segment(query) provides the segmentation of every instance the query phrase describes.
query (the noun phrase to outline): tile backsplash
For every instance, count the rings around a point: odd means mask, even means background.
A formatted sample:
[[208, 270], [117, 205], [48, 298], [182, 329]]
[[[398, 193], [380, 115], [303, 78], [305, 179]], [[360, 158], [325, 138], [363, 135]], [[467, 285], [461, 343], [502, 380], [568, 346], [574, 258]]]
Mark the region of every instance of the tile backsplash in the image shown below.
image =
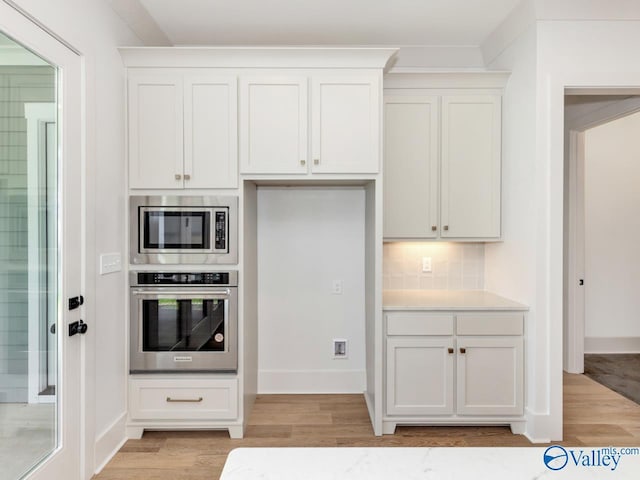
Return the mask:
[[[383, 277], [383, 289], [422, 289], [426, 290], [439, 289], [462, 290], [484, 289], [484, 244], [480, 243], [390, 242], [384, 244]], [[432, 272], [422, 272], [422, 257], [430, 257]]]

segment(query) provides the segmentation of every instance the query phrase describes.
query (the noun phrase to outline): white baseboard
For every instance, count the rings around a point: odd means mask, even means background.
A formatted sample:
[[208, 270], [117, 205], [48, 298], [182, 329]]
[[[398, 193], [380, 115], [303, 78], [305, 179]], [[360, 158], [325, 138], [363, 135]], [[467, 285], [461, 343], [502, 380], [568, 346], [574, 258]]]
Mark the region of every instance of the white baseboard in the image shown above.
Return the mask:
[[126, 425], [127, 413], [124, 412], [101, 434], [97, 438], [95, 444], [95, 465], [98, 465], [95, 469], [95, 474], [101, 473], [101, 471], [127, 440], [126, 431]]
[[322, 394], [345, 393], [363, 393], [366, 385], [365, 370], [260, 370], [258, 374], [258, 394], [304, 394], [315, 393]]
[[585, 337], [584, 348], [585, 353], [640, 353], [640, 337]]

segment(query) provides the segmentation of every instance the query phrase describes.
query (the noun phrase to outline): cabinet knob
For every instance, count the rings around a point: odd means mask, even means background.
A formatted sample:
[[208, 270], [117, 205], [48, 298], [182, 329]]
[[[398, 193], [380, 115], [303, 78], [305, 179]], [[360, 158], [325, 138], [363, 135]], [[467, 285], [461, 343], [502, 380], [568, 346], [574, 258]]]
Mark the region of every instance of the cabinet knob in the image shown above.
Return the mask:
[[437, 229], [437, 228], [434, 224], [432, 227], [431, 225], [431, 230], [434, 231], [438, 230]]
[[318, 165], [320, 164], [320, 160], [318, 159], [314, 159], [314, 165]]
[[179, 174], [175, 174], [175, 180], [181, 180], [182, 178], [183, 177]]
[[304, 166], [306, 165], [306, 161], [304, 160], [300, 160], [300, 165]]
[[444, 231], [448, 231], [449, 230], [449, 226], [448, 225], [444, 225], [443, 228]]
[[190, 174], [185, 174], [184, 176], [184, 180], [188, 180], [186, 181], [190, 180]]
[[462, 348], [461, 346], [460, 351], [460, 353], [463, 354], [467, 353], [466, 352], [466, 348]]
[[449, 354], [453, 354], [454, 353], [454, 349], [450, 347], [449, 349], [448, 347], [448, 352]]

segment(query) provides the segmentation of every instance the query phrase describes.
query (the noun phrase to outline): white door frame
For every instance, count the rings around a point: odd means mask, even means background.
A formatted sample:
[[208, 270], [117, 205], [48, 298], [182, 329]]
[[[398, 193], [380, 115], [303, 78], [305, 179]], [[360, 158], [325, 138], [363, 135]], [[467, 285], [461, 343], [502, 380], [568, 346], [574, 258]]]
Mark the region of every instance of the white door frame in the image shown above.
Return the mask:
[[[42, 370], [42, 355], [48, 352], [42, 348], [41, 328], [40, 293], [40, 236], [31, 233], [28, 238], [28, 287], [29, 291], [28, 330], [28, 403], [47, 403], [55, 401], [55, 396], [43, 396], [39, 394], [42, 390], [41, 378]], [[44, 103], [25, 103], [25, 117], [27, 121], [27, 134], [28, 208], [28, 227], [30, 232], [38, 232], [39, 216], [41, 205], [38, 193], [41, 186], [38, 177], [38, 173], [47, 149], [45, 142], [46, 128], [46, 123], [56, 123], [56, 112], [55, 103], [51, 102]]]
[[[585, 308], [585, 291], [579, 280], [589, 281], [585, 277], [585, 192], [584, 188], [585, 132], [590, 129], [640, 111], [640, 97], [631, 97], [607, 104], [599, 108], [589, 111], [577, 118], [567, 119], [566, 131], [568, 143], [567, 156], [569, 176], [568, 183], [568, 219], [567, 228], [568, 244], [567, 254], [566, 299], [567, 329], [565, 333], [564, 368], [568, 373], [584, 373]], [[616, 89], [609, 89], [606, 95], [616, 95]], [[580, 94], [581, 89], [571, 89], [573, 95]], [[624, 89], [619, 95], [628, 95], [630, 90]], [[585, 95], [593, 89], [584, 88]]]
[[84, 308], [68, 312], [66, 298], [81, 294], [84, 286], [85, 225], [83, 208], [84, 192], [84, 117], [83, 58], [75, 50], [46, 28], [10, 2], [6, 0], [0, 3], [0, 30], [24, 46], [58, 67], [58, 153], [59, 157], [58, 182], [59, 199], [58, 228], [58, 237], [60, 256], [59, 278], [58, 333], [57, 337], [60, 365], [58, 383], [58, 407], [57, 415], [59, 447], [28, 475], [29, 480], [43, 480], [62, 478], [72, 480], [84, 478], [83, 471], [86, 453], [86, 441], [81, 436], [85, 421], [85, 386], [87, 373], [81, 368], [83, 357], [82, 345], [84, 341], [80, 334], [69, 338], [67, 324], [80, 319]]

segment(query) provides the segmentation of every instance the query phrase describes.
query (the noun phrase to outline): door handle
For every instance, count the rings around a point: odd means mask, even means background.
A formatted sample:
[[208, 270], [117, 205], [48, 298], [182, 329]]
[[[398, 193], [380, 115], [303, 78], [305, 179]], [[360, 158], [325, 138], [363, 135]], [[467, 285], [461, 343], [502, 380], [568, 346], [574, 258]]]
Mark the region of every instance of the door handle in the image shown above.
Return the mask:
[[203, 401], [203, 397], [199, 397], [196, 399], [174, 399], [170, 397], [166, 397], [166, 402], [173, 403], [199, 403]]
[[466, 348], [461, 348], [459, 349], [461, 354], [465, 354], [466, 352]]
[[69, 331], [69, 336], [73, 336], [77, 334], [84, 334], [86, 333], [88, 329], [88, 325], [81, 320], [77, 321], [76, 321], [68, 325]]
[[452, 354], [454, 353], [454, 349], [450, 347], [449, 349], [448, 347], [448, 354]]

